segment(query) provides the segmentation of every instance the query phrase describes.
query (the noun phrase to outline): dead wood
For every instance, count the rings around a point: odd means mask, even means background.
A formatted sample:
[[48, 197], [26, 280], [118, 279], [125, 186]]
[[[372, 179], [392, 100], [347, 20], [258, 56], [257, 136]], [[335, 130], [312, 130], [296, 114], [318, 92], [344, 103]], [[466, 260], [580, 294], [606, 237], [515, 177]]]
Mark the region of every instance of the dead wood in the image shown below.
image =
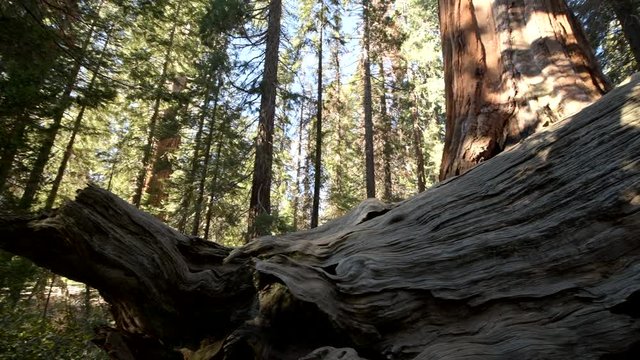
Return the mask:
[[95, 287], [112, 306], [124, 353], [135, 356], [138, 343], [175, 356], [218, 359], [363, 359], [568, 359], [613, 359], [637, 356], [640, 335], [640, 87], [638, 80], [615, 90], [575, 116], [534, 135], [512, 149], [407, 201], [391, 206], [369, 200], [348, 215], [313, 230], [276, 237], [263, 237], [235, 250], [181, 234], [106, 191], [92, 186], [79, 192], [76, 200], [44, 215], [0, 216], [1, 248], [26, 257], [55, 272]]

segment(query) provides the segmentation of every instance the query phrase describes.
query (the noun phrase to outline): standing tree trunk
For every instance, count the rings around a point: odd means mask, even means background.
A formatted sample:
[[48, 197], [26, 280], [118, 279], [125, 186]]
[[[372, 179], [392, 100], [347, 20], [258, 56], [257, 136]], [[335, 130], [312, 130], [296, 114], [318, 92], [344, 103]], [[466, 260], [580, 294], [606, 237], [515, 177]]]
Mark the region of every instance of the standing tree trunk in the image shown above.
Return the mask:
[[186, 177], [186, 184], [187, 188], [181, 200], [179, 209], [180, 213], [178, 222], [177, 223], [177, 229], [182, 232], [185, 232], [186, 225], [188, 217], [194, 190], [194, 183], [198, 169], [200, 154], [200, 149], [202, 145], [202, 137], [204, 125], [209, 106], [211, 90], [211, 79], [209, 75], [206, 81], [204, 101], [201, 110], [197, 130], [194, 141], [194, 153], [190, 165], [190, 169]]
[[248, 231], [246, 241], [269, 232], [271, 208], [271, 188], [273, 153], [273, 139], [276, 97], [277, 89], [277, 74], [278, 66], [282, 8], [282, 0], [270, 0], [268, 8], [268, 25], [266, 35], [266, 46], [263, 79], [261, 85], [261, 99], [256, 144], [254, 168], [249, 208]]
[[206, 240], [210, 240], [210, 231], [213, 214], [214, 202], [216, 198], [216, 193], [218, 189], [218, 179], [220, 175], [220, 165], [223, 160], [221, 159], [223, 146], [225, 141], [224, 133], [228, 130], [228, 127], [223, 125], [218, 134], [215, 156], [215, 163], [209, 189], [209, 197], [205, 222], [204, 234], [203, 238]]
[[[87, 106], [85, 102], [81, 107], [77, 115], [73, 124], [70, 137], [65, 148], [65, 150], [50, 191], [46, 200], [45, 207], [47, 210], [52, 208], [56, 199], [58, 191], [65, 173], [69, 161], [73, 152], [73, 149], [76, 137], [79, 132]], [[101, 68], [103, 58], [109, 44], [112, 29], [109, 29], [105, 38], [101, 53], [98, 60], [98, 64], [94, 70], [91, 79], [87, 88], [87, 92], [90, 93], [93, 89], [98, 74]]]
[[143, 150], [143, 156], [140, 170], [136, 180], [136, 187], [135, 192], [132, 198], [132, 203], [139, 208], [141, 204], [143, 193], [147, 185], [147, 175], [150, 170], [150, 166], [154, 151], [154, 141], [156, 134], [157, 123], [160, 113], [160, 108], [162, 97], [163, 88], [167, 79], [168, 72], [174, 45], [175, 35], [177, 30], [178, 20], [182, 3], [178, 1], [174, 15], [174, 22], [169, 36], [169, 40], [164, 57], [163, 67], [156, 88], [156, 95], [148, 129], [147, 140]]
[[312, 201], [311, 169], [312, 162], [311, 158], [312, 148], [311, 134], [310, 130], [307, 135], [306, 148], [306, 155], [304, 161], [303, 189], [302, 210], [301, 223], [304, 224], [304, 229], [308, 229], [307, 224], [310, 224], [310, 219], [313, 199]]
[[[215, 127], [217, 117], [220, 89], [222, 85], [222, 79], [220, 78], [217, 83], [214, 98], [214, 102], [212, 110], [210, 123], [204, 150], [204, 160], [202, 168], [200, 172], [200, 176], [197, 195], [195, 204], [194, 220], [191, 234], [197, 236], [199, 231], [201, 220], [202, 208], [205, 192], [205, 186], [207, 178], [209, 163], [211, 156], [211, 147], [213, 143]], [[219, 127], [219, 138], [221, 135], [220, 129], [223, 127]], [[217, 144], [221, 144], [219, 140]], [[217, 176], [216, 172], [213, 176]], [[219, 161], [216, 157], [216, 161], [219, 162]]]
[[382, 131], [383, 147], [383, 167], [384, 183], [383, 200], [388, 202], [392, 200], [392, 193], [393, 189], [391, 169], [391, 157], [393, 151], [391, 141], [392, 131], [391, 120], [388, 114], [386, 96], [385, 75], [383, 61], [381, 58], [378, 65], [380, 74], [381, 82], [380, 109], [380, 116], [383, 132]]
[[640, 5], [637, 0], [610, 0], [607, 1], [614, 12], [622, 28], [623, 33], [629, 44], [632, 52], [636, 61], [636, 68], [640, 71]]
[[374, 157], [373, 134], [372, 101], [371, 76], [370, 51], [370, 37], [369, 0], [363, 0], [363, 20], [364, 24], [363, 45], [363, 73], [364, 94], [363, 101], [364, 117], [365, 139], [365, 178], [367, 198], [375, 198], [376, 194], [375, 187], [375, 168]]
[[322, 1], [320, 3], [321, 8], [320, 12], [319, 27], [318, 60], [318, 67], [317, 72], [318, 76], [317, 85], [317, 104], [316, 127], [315, 155], [314, 164], [314, 189], [312, 210], [310, 227], [314, 228], [318, 226], [319, 210], [322, 170], [322, 164], [321, 160], [322, 152], [322, 122], [323, 98], [322, 100], [323, 90], [322, 82], [323, 76], [323, 59], [322, 54], [323, 56], [324, 10], [324, 5]]
[[578, 111], [600, 97], [609, 87], [598, 66], [581, 29], [568, 9], [564, 0], [535, 1], [531, 0], [461, 0], [440, 0], [439, 4], [445, 72], [446, 111], [447, 115], [445, 143], [440, 175], [442, 179], [461, 174], [480, 162], [488, 159], [544, 127]]
[[[302, 181], [302, 148], [304, 125], [304, 103], [305, 99], [302, 95], [300, 102], [300, 113], [298, 131], [297, 157], [296, 162], [296, 183], [294, 191], [293, 210], [293, 229], [297, 232], [299, 225], [299, 211], [301, 204], [301, 193], [300, 189]], [[302, 92], [304, 95], [304, 88]]]
[[[53, 115], [52, 124], [45, 130], [45, 134], [25, 186], [25, 189], [19, 203], [20, 208], [27, 209], [31, 206], [40, 187], [43, 173], [51, 155], [52, 150], [65, 113], [72, 103], [72, 92], [75, 90], [82, 65], [83, 59], [86, 57], [88, 48], [95, 32], [96, 20], [94, 20], [88, 33], [82, 44], [81, 49], [75, 64], [69, 75], [68, 81], [54, 110]], [[98, 14], [102, 5], [102, 1], [98, 8]]]
[[94, 286], [111, 306], [116, 328], [101, 328], [107, 333], [100, 345], [112, 352], [115, 338], [120, 338], [121, 348], [139, 359], [294, 360], [421, 359], [639, 359], [640, 248], [640, 78], [631, 85], [618, 88], [587, 109], [532, 136], [505, 153], [402, 203], [389, 206], [371, 198], [345, 216], [311, 230], [276, 237], [267, 235], [235, 250], [178, 232], [112, 194], [92, 186], [78, 193], [76, 200], [48, 213], [28, 215], [0, 215], [0, 248], [25, 256], [57, 273]]
[[424, 156], [422, 148], [423, 146], [423, 135], [422, 130], [420, 127], [420, 120], [418, 112], [418, 101], [417, 97], [414, 92], [413, 96], [412, 109], [412, 125], [414, 148], [414, 153], [416, 160], [416, 165], [418, 192], [420, 193], [425, 191], [426, 187], [426, 183], [424, 165]]
[[188, 113], [189, 99], [180, 99], [180, 93], [187, 87], [187, 79], [185, 75], [180, 75], [173, 79], [172, 91], [172, 95], [178, 98], [177, 103], [170, 106], [164, 111], [158, 128], [156, 148], [147, 189], [149, 195], [148, 200], [148, 204], [153, 207], [158, 209], [162, 209], [158, 214], [159, 218], [166, 219], [167, 214], [163, 207], [164, 203], [168, 196], [166, 189], [166, 183], [173, 172], [173, 163], [171, 159], [171, 154], [179, 148], [181, 142], [180, 129], [180, 113], [184, 116]]

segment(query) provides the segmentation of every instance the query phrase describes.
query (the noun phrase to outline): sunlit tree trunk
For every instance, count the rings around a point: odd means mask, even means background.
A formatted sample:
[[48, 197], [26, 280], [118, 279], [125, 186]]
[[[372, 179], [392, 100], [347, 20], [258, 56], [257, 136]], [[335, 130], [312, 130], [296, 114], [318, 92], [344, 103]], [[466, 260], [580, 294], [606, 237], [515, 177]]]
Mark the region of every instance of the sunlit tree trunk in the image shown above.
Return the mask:
[[414, 144], [414, 153], [416, 160], [416, 171], [418, 190], [419, 193], [425, 191], [426, 187], [426, 183], [424, 165], [424, 156], [422, 148], [423, 144], [423, 137], [422, 130], [420, 127], [420, 120], [418, 112], [418, 105], [417, 98], [414, 93], [413, 96], [414, 98], [412, 104], [412, 127]]
[[277, 72], [278, 66], [282, 4], [282, 0], [271, 0], [269, 4], [268, 25], [266, 36], [266, 47], [263, 78], [261, 85], [261, 100], [257, 135], [256, 140], [255, 160], [250, 200], [248, 226], [247, 240], [268, 233], [269, 227], [264, 224], [271, 212], [271, 188], [273, 153], [273, 140], [276, 94], [277, 90]]
[[218, 133], [216, 149], [215, 156], [215, 163], [209, 189], [209, 196], [206, 215], [205, 219], [204, 236], [203, 238], [209, 240], [210, 238], [210, 232], [213, 215], [214, 204], [218, 187], [218, 179], [220, 175], [220, 168], [222, 151], [222, 147], [225, 141], [225, 137], [223, 136], [223, 132], [227, 129], [223, 122], [221, 129]]
[[640, 77], [636, 77], [569, 120], [557, 124], [468, 173], [400, 203], [386, 204], [370, 198], [342, 217], [311, 230], [259, 238], [242, 247], [230, 248], [179, 232], [106, 191], [91, 185], [59, 209], [39, 214], [0, 214], [0, 248], [24, 257], [62, 276], [94, 286], [109, 304], [114, 323], [99, 328], [95, 342], [113, 358], [124, 359], [316, 360], [409, 359], [639, 359], [640, 253], [640, 166]]
[[147, 185], [147, 175], [150, 170], [154, 149], [154, 142], [157, 124], [160, 114], [160, 108], [163, 88], [167, 79], [168, 72], [174, 45], [175, 36], [177, 31], [178, 19], [182, 2], [178, 2], [174, 16], [175, 20], [173, 23], [164, 57], [163, 67], [156, 88], [157, 93], [155, 98], [151, 117], [149, 121], [147, 140], [144, 147], [141, 167], [136, 180], [136, 187], [135, 192], [132, 198], [132, 202], [136, 207], [140, 207], [143, 193]]
[[192, 235], [197, 236], [200, 229], [203, 200], [204, 202], [205, 189], [211, 152], [211, 147], [213, 143], [217, 113], [219, 99], [220, 89], [222, 85], [222, 81], [219, 79], [216, 87], [213, 107], [212, 109], [211, 118], [204, 151], [204, 160], [202, 168], [200, 172], [200, 176], [197, 195], [195, 205], [194, 221], [191, 233]]
[[[87, 106], [86, 102], [81, 107], [76, 117], [71, 130], [71, 135], [66, 145], [65, 150], [50, 191], [49, 192], [45, 205], [45, 209], [51, 209], [53, 206], [57, 196], [58, 191], [65, 173], [69, 161], [73, 152], [76, 137], [79, 132]], [[107, 33], [97, 67], [93, 72], [91, 79], [87, 88], [88, 93], [93, 90], [97, 76], [101, 68], [101, 63], [110, 41], [111, 33], [111, 28]]]
[[186, 177], [186, 183], [187, 189], [182, 197], [179, 210], [181, 213], [177, 225], [177, 229], [182, 232], [185, 232], [186, 225], [189, 212], [189, 208], [193, 199], [194, 185], [200, 157], [200, 150], [202, 146], [202, 137], [204, 125], [208, 111], [211, 93], [211, 79], [208, 79], [205, 94], [203, 105], [200, 111], [200, 116], [197, 130], [194, 142], [194, 152], [191, 160], [190, 169]]
[[308, 224], [310, 224], [310, 220], [312, 204], [312, 196], [311, 173], [312, 160], [310, 155], [312, 152], [311, 132], [310, 130], [307, 137], [306, 148], [306, 153], [304, 161], [303, 184], [302, 208], [301, 221], [303, 225], [304, 229], [308, 229]]
[[363, 74], [364, 92], [363, 103], [364, 117], [365, 139], [365, 179], [367, 195], [368, 198], [375, 198], [375, 167], [374, 158], [373, 135], [372, 102], [371, 77], [370, 48], [369, 0], [363, 0], [363, 18], [364, 24], [363, 47]]
[[160, 123], [156, 145], [155, 154], [151, 168], [151, 173], [146, 191], [149, 195], [148, 200], [149, 205], [162, 210], [157, 214], [160, 218], [165, 219], [167, 214], [163, 208], [164, 204], [168, 197], [167, 189], [167, 182], [173, 172], [173, 166], [172, 155], [180, 146], [181, 141], [180, 130], [181, 127], [179, 117], [184, 116], [188, 113], [189, 101], [179, 97], [181, 92], [186, 89], [187, 83], [187, 79], [185, 75], [180, 75], [173, 79], [172, 91], [172, 95], [178, 99], [177, 104], [172, 105], [164, 111]]
[[383, 176], [384, 182], [383, 201], [391, 201], [392, 197], [392, 188], [391, 161], [392, 152], [393, 152], [391, 141], [391, 121], [388, 113], [386, 99], [386, 92], [384, 66], [381, 58], [378, 64], [380, 74], [381, 82], [380, 109], [380, 117], [382, 125], [383, 155]]
[[299, 222], [298, 220], [299, 216], [299, 209], [301, 205], [300, 198], [301, 200], [301, 193], [300, 189], [302, 181], [302, 147], [304, 127], [304, 105], [305, 101], [303, 96], [300, 103], [300, 113], [299, 117], [298, 138], [297, 150], [296, 169], [296, 183], [294, 191], [293, 210], [293, 226], [294, 230], [298, 230]]
[[490, 158], [544, 127], [576, 112], [600, 97], [609, 87], [598, 66], [581, 29], [569, 11], [564, 0], [535, 1], [531, 0], [461, 0], [440, 0], [439, 5], [445, 72], [446, 110], [447, 114], [445, 143], [440, 175], [441, 179], [461, 174], [480, 162]]
[[[56, 138], [61, 126], [64, 115], [72, 103], [72, 92], [75, 90], [82, 65], [87, 54], [87, 50], [92, 40], [95, 31], [96, 21], [94, 21], [86, 37], [82, 43], [81, 49], [75, 64], [69, 75], [68, 81], [65, 86], [58, 103], [54, 110], [52, 122], [48, 129], [46, 129], [42, 141], [32, 168], [25, 186], [25, 189], [19, 203], [20, 208], [30, 208], [40, 187], [44, 171], [50, 157]], [[101, 2], [99, 8], [102, 6]]]

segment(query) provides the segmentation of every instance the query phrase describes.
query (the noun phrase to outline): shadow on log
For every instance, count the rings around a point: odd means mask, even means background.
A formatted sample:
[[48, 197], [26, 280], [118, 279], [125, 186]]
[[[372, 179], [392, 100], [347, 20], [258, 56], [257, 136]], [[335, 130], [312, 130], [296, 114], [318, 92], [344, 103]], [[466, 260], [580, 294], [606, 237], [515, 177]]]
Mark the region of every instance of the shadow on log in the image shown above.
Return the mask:
[[78, 193], [77, 199], [48, 214], [0, 217], [0, 247], [26, 257], [58, 273], [96, 287], [112, 307], [118, 328], [102, 330], [97, 342], [115, 358], [264, 359], [568, 359], [619, 359], [640, 357], [640, 87], [637, 80], [615, 90], [579, 114], [533, 136], [512, 149], [407, 201], [390, 206], [369, 199], [350, 214], [313, 230], [276, 237], [262, 237], [241, 248], [231, 249], [180, 234], [106, 191], [91, 185]]

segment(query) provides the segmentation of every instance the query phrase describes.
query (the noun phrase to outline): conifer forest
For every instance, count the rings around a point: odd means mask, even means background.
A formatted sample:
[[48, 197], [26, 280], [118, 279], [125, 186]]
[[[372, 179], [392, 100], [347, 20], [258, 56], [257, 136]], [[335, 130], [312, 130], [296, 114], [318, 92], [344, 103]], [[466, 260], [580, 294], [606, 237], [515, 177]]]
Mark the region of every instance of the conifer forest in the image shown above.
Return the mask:
[[474, 359], [640, 359], [640, 73], [640, 0], [0, 0], [0, 359], [351, 360]]

